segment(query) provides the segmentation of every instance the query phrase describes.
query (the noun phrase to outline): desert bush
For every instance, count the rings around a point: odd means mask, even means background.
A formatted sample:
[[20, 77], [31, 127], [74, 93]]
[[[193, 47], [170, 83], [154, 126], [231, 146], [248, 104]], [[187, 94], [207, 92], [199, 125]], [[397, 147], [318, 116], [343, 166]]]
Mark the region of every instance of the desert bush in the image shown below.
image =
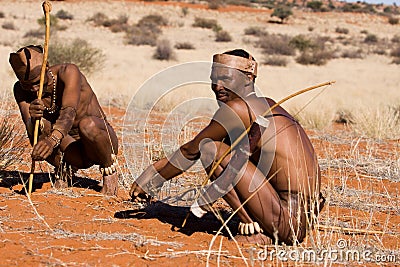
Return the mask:
[[345, 109], [341, 109], [337, 111], [334, 117], [333, 121], [337, 123], [348, 124], [353, 124], [354, 122], [354, 117], [350, 110]]
[[5, 18], [5, 16], [4, 12], [0, 11], [0, 18]]
[[388, 23], [392, 25], [397, 25], [399, 23], [399, 19], [395, 17], [392, 16], [388, 18]]
[[157, 44], [157, 40], [161, 30], [157, 28], [139, 27], [135, 25], [136, 26], [131, 26], [126, 30], [126, 34], [125, 38], [127, 42], [127, 44], [136, 45], [147, 45], [154, 46]]
[[390, 56], [400, 58], [400, 46], [396, 46], [398, 47], [393, 48], [390, 53]]
[[273, 14], [272, 12], [271, 17], [278, 17], [281, 21], [281, 23], [285, 23], [283, 22], [288, 19], [293, 13], [290, 7], [286, 6], [282, 6], [274, 9]]
[[349, 32], [350, 31], [346, 28], [337, 27], [335, 30], [336, 33], [344, 34], [348, 34]]
[[157, 14], [152, 14], [145, 16], [140, 19], [137, 24], [137, 26], [142, 27], [153, 27], [154, 25], [161, 26], [167, 26], [168, 24], [168, 20], [161, 15]]
[[188, 7], [182, 7], [181, 10], [183, 16], [187, 16], [189, 12], [189, 11]]
[[214, 10], [218, 10], [216, 9], [220, 8], [223, 3], [223, 1], [219, 0], [209, 0], [208, 3], [208, 8]]
[[400, 35], [394, 35], [391, 40], [391, 42], [396, 43], [400, 43]]
[[294, 36], [289, 42], [289, 45], [299, 50], [300, 51], [304, 51], [308, 49], [312, 48], [316, 45], [314, 45], [312, 40], [308, 38], [303, 35], [296, 35], [298, 36]]
[[333, 58], [333, 52], [319, 49], [310, 49], [312, 50], [308, 50], [304, 51], [295, 59], [297, 63], [304, 65], [316, 65], [321, 66], [319, 65], [324, 65], [328, 62], [327, 61]]
[[360, 33], [363, 34], [367, 35], [370, 33], [366, 30], [361, 30]]
[[374, 34], [367, 34], [367, 35], [364, 40], [364, 43], [372, 44], [373, 43], [377, 43], [378, 41], [378, 37]]
[[363, 53], [362, 49], [359, 49], [355, 50], [346, 50], [342, 52], [341, 57], [343, 58], [347, 58], [354, 59], [359, 58], [359, 59], [363, 58]]
[[181, 43], [176, 43], [174, 47], [177, 49], [187, 50], [191, 50], [195, 49], [194, 45], [192, 43], [188, 42], [179, 42]]
[[285, 57], [281, 56], [272, 55], [274, 56], [270, 56], [266, 57], [264, 61], [263, 62], [264, 64], [272, 66], [287, 66], [288, 62], [288, 61]]
[[0, 170], [4, 170], [14, 164], [20, 163], [22, 159], [21, 155], [24, 151], [25, 131], [25, 127], [21, 127], [22, 125], [19, 117], [14, 116], [15, 107], [12, 103], [11, 96], [3, 92], [2, 99], [0, 106]]
[[2, 24], [2, 28], [8, 30], [14, 30], [16, 29], [14, 23], [12, 22], [6, 22]]
[[215, 19], [209, 19], [197, 17], [195, 17], [195, 20], [193, 24], [191, 25], [194, 27], [204, 28], [211, 29], [215, 31], [217, 31], [222, 28], [221, 27]]
[[175, 56], [172, 48], [169, 41], [165, 39], [161, 40], [157, 43], [156, 51], [153, 55], [154, 60], [155, 59], [162, 60], [170, 60], [175, 59]]
[[249, 27], [244, 30], [244, 34], [246, 35], [261, 36], [265, 34], [266, 33], [265, 30], [260, 27], [256, 26], [252, 26], [250, 27]]
[[71, 20], [73, 19], [73, 15], [66, 11], [62, 9], [58, 11], [55, 16], [59, 19], [64, 20]]
[[52, 64], [71, 63], [75, 64], [79, 67], [81, 71], [87, 74], [93, 73], [94, 71], [99, 70], [103, 67], [105, 57], [101, 50], [93, 47], [86, 41], [78, 38], [69, 43], [58, 41], [54, 42], [49, 48], [49, 62]]
[[313, 26], [309, 26], [308, 29], [308, 31], [312, 32], [314, 29], [314, 27]]
[[399, 107], [389, 106], [383, 106], [382, 105], [357, 112], [354, 116], [355, 120], [353, 126], [353, 130], [358, 133], [371, 138], [382, 139], [396, 139], [400, 138], [400, 116]]
[[91, 17], [86, 20], [92, 22], [93, 22], [95, 26], [102, 26], [104, 22], [108, 20], [107, 14], [106, 16], [105, 14], [101, 12], [98, 12], [96, 13]]
[[228, 31], [223, 30], [219, 30], [221, 31], [216, 32], [215, 39], [216, 42], [228, 42], [232, 41], [232, 38]]
[[263, 53], [264, 53], [268, 54], [266, 55], [294, 55], [295, 53], [295, 49], [291, 46], [289, 45], [290, 39], [290, 37], [286, 35], [274, 34], [266, 34], [257, 41], [256, 45], [263, 49]]
[[321, 11], [321, 9], [323, 5], [324, 4], [320, 1], [309, 1], [311, 2], [307, 2], [306, 7], [311, 9], [315, 12], [317, 11]]
[[44, 30], [45, 29], [37, 29], [35, 30], [29, 30], [29, 31], [25, 33], [23, 37], [26, 38], [35, 38], [40, 39], [38, 38], [43, 38], [45, 33]]
[[397, 57], [393, 59], [391, 63], [399, 65], [400, 63], [400, 57]]
[[[56, 28], [57, 28], [58, 24], [58, 18], [54, 15], [50, 14], [50, 23], [51, 27]], [[43, 17], [38, 19], [37, 22], [40, 26], [45, 26], [45, 18], [43, 15]]]

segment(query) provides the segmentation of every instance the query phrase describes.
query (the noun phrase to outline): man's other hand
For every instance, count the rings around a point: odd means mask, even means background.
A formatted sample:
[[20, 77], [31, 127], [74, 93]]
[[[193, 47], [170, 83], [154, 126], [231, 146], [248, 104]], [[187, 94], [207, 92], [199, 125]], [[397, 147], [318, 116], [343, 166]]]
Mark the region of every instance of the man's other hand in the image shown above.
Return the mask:
[[44, 160], [49, 156], [50, 156], [53, 151], [55, 143], [48, 137], [47, 137], [38, 141], [38, 142], [33, 148], [32, 155], [32, 159], [36, 161], [40, 161]]
[[43, 101], [40, 99], [34, 99], [36, 100], [32, 101], [29, 107], [29, 112], [32, 119], [39, 119], [43, 117], [43, 112], [45, 109], [45, 107]]
[[146, 202], [150, 200], [150, 196], [148, 196], [146, 192], [135, 182], [134, 181], [131, 187], [130, 192], [131, 193], [129, 193], [132, 199], [132, 201], [137, 202]]

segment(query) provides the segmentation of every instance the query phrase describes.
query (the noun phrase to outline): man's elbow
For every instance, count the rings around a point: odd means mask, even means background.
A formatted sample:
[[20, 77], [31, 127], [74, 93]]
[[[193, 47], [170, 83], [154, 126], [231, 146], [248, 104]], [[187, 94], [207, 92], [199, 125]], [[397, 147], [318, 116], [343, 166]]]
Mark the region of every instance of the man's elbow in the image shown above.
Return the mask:
[[194, 148], [192, 144], [191, 146], [191, 142], [190, 142], [186, 144], [182, 146], [181, 146], [180, 150], [182, 154], [186, 159], [191, 160], [196, 160], [200, 158], [200, 152], [198, 148]]

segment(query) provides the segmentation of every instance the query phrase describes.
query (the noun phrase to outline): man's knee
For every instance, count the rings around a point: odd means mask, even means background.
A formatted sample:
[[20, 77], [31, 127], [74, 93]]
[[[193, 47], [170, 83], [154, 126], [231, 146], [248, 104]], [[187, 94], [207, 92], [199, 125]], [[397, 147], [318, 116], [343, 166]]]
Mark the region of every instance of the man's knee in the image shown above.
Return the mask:
[[97, 134], [98, 134], [98, 130], [99, 130], [93, 118], [91, 117], [86, 117], [79, 121], [79, 129], [80, 135], [84, 136], [89, 138]]

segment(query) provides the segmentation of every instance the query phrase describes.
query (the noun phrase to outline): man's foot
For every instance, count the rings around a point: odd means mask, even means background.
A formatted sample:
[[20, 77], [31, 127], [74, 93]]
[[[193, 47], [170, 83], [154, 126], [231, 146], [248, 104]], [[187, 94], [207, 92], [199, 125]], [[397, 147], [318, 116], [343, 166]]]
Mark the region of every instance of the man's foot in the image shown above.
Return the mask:
[[241, 244], [250, 244], [267, 245], [271, 245], [273, 244], [272, 239], [261, 233], [255, 233], [257, 234], [249, 235], [241, 235], [239, 234], [234, 237], [237, 242]]
[[110, 175], [103, 176], [103, 186], [100, 192], [105, 195], [114, 196], [116, 196], [118, 192], [118, 174], [116, 173], [114, 173]]

